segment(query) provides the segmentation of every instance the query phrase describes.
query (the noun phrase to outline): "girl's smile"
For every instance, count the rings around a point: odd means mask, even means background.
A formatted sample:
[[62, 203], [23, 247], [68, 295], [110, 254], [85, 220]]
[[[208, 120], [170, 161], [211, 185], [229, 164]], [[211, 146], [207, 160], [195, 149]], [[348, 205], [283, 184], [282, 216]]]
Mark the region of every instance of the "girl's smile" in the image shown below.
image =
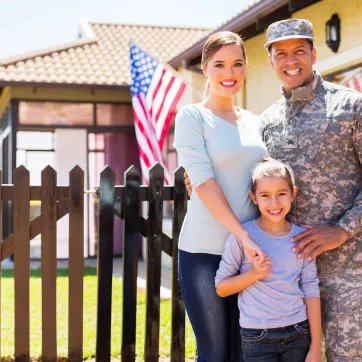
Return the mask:
[[268, 177], [263, 177], [257, 180], [255, 193], [250, 192], [250, 196], [257, 205], [260, 211], [261, 215], [259, 219], [259, 226], [266, 231], [273, 233], [280, 233], [282, 235], [289, 232], [290, 226], [286, 220], [286, 216], [291, 208], [291, 203], [295, 195], [296, 190], [292, 191], [286, 178], [282, 177], [276, 177], [266, 176]]

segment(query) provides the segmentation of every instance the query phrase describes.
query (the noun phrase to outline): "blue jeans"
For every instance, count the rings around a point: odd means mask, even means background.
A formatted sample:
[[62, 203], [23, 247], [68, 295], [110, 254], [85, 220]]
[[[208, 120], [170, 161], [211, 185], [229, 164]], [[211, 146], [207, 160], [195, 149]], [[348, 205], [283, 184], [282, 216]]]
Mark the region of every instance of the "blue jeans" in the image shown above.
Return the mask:
[[263, 329], [253, 329], [241, 328], [242, 342], [245, 362], [304, 362], [308, 353], [311, 341], [311, 339], [308, 320], [296, 324], [281, 328]]
[[220, 255], [207, 254], [201, 253], [189, 253], [179, 249], [179, 280], [181, 292], [190, 321], [196, 338], [197, 348], [197, 362], [243, 362], [239, 322], [239, 312], [237, 304], [237, 294], [226, 298], [221, 298], [216, 294], [215, 283], [215, 276], [221, 259]]

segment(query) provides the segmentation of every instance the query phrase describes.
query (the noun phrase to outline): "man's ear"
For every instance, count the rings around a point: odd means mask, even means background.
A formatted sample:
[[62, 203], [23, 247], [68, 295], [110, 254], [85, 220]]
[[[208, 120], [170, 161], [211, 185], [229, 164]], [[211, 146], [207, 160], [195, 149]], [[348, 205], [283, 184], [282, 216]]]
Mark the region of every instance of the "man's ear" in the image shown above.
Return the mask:
[[316, 59], [317, 53], [316, 48], [313, 48], [312, 51], [312, 64], [314, 65], [316, 63]]
[[271, 54], [269, 52], [268, 56], [268, 60], [273, 70], [274, 70], [274, 64], [273, 63]]

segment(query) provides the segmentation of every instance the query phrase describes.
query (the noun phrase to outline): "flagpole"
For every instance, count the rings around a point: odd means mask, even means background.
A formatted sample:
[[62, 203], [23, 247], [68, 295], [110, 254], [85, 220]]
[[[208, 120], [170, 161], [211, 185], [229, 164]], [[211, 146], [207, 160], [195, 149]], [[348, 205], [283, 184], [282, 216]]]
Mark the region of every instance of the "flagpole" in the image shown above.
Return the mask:
[[[156, 57], [145, 47], [138, 44], [132, 39], [130, 39], [130, 43], [131, 42], [136, 46], [141, 49], [152, 57], [159, 61], [161, 64], [175, 76], [181, 79], [186, 85], [191, 87], [193, 91], [200, 99], [201, 100], [204, 98], [203, 93], [198, 90], [194, 85], [184, 78], [184, 76], [179, 72], [168, 64], [167, 62], [161, 61]], [[206, 78], [205, 81], [206, 83]]]

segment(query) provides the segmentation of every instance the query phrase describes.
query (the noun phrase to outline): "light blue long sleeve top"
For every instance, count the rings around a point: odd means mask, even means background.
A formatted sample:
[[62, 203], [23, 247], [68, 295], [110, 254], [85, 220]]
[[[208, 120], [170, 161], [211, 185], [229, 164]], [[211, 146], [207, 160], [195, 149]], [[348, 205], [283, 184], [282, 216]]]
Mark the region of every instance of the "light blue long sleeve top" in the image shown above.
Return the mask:
[[[255, 165], [267, 156], [267, 151], [261, 137], [261, 123], [257, 116], [243, 109], [242, 115], [235, 125], [217, 116], [201, 104], [193, 104], [184, 107], [177, 113], [174, 144], [180, 158], [181, 164], [188, 174], [193, 190], [209, 179], [214, 178], [220, 185], [231, 207], [242, 223], [254, 219], [257, 214], [256, 208], [249, 198], [248, 193], [251, 187], [251, 171]], [[193, 192], [188, 207], [188, 211], [181, 230], [179, 242], [179, 249], [193, 253], [205, 253], [221, 255], [223, 251], [226, 239], [230, 232], [223, 226], [207, 208], [198, 197], [197, 192]]]
[[[305, 258], [297, 259], [297, 254], [292, 251], [294, 245], [289, 239], [306, 229], [293, 224], [289, 233], [283, 236], [272, 236], [264, 232], [253, 220], [243, 225], [249, 234], [272, 259], [271, 272], [265, 279], [256, 281], [239, 293], [238, 300], [240, 315], [240, 326], [246, 328], [262, 329], [283, 327], [295, 324], [307, 319], [306, 306], [303, 298], [320, 297], [315, 260], [310, 261]], [[244, 257], [243, 248], [239, 240], [232, 233], [226, 241], [225, 248], [215, 279], [216, 286], [224, 279], [243, 273], [252, 268], [252, 264]]]

